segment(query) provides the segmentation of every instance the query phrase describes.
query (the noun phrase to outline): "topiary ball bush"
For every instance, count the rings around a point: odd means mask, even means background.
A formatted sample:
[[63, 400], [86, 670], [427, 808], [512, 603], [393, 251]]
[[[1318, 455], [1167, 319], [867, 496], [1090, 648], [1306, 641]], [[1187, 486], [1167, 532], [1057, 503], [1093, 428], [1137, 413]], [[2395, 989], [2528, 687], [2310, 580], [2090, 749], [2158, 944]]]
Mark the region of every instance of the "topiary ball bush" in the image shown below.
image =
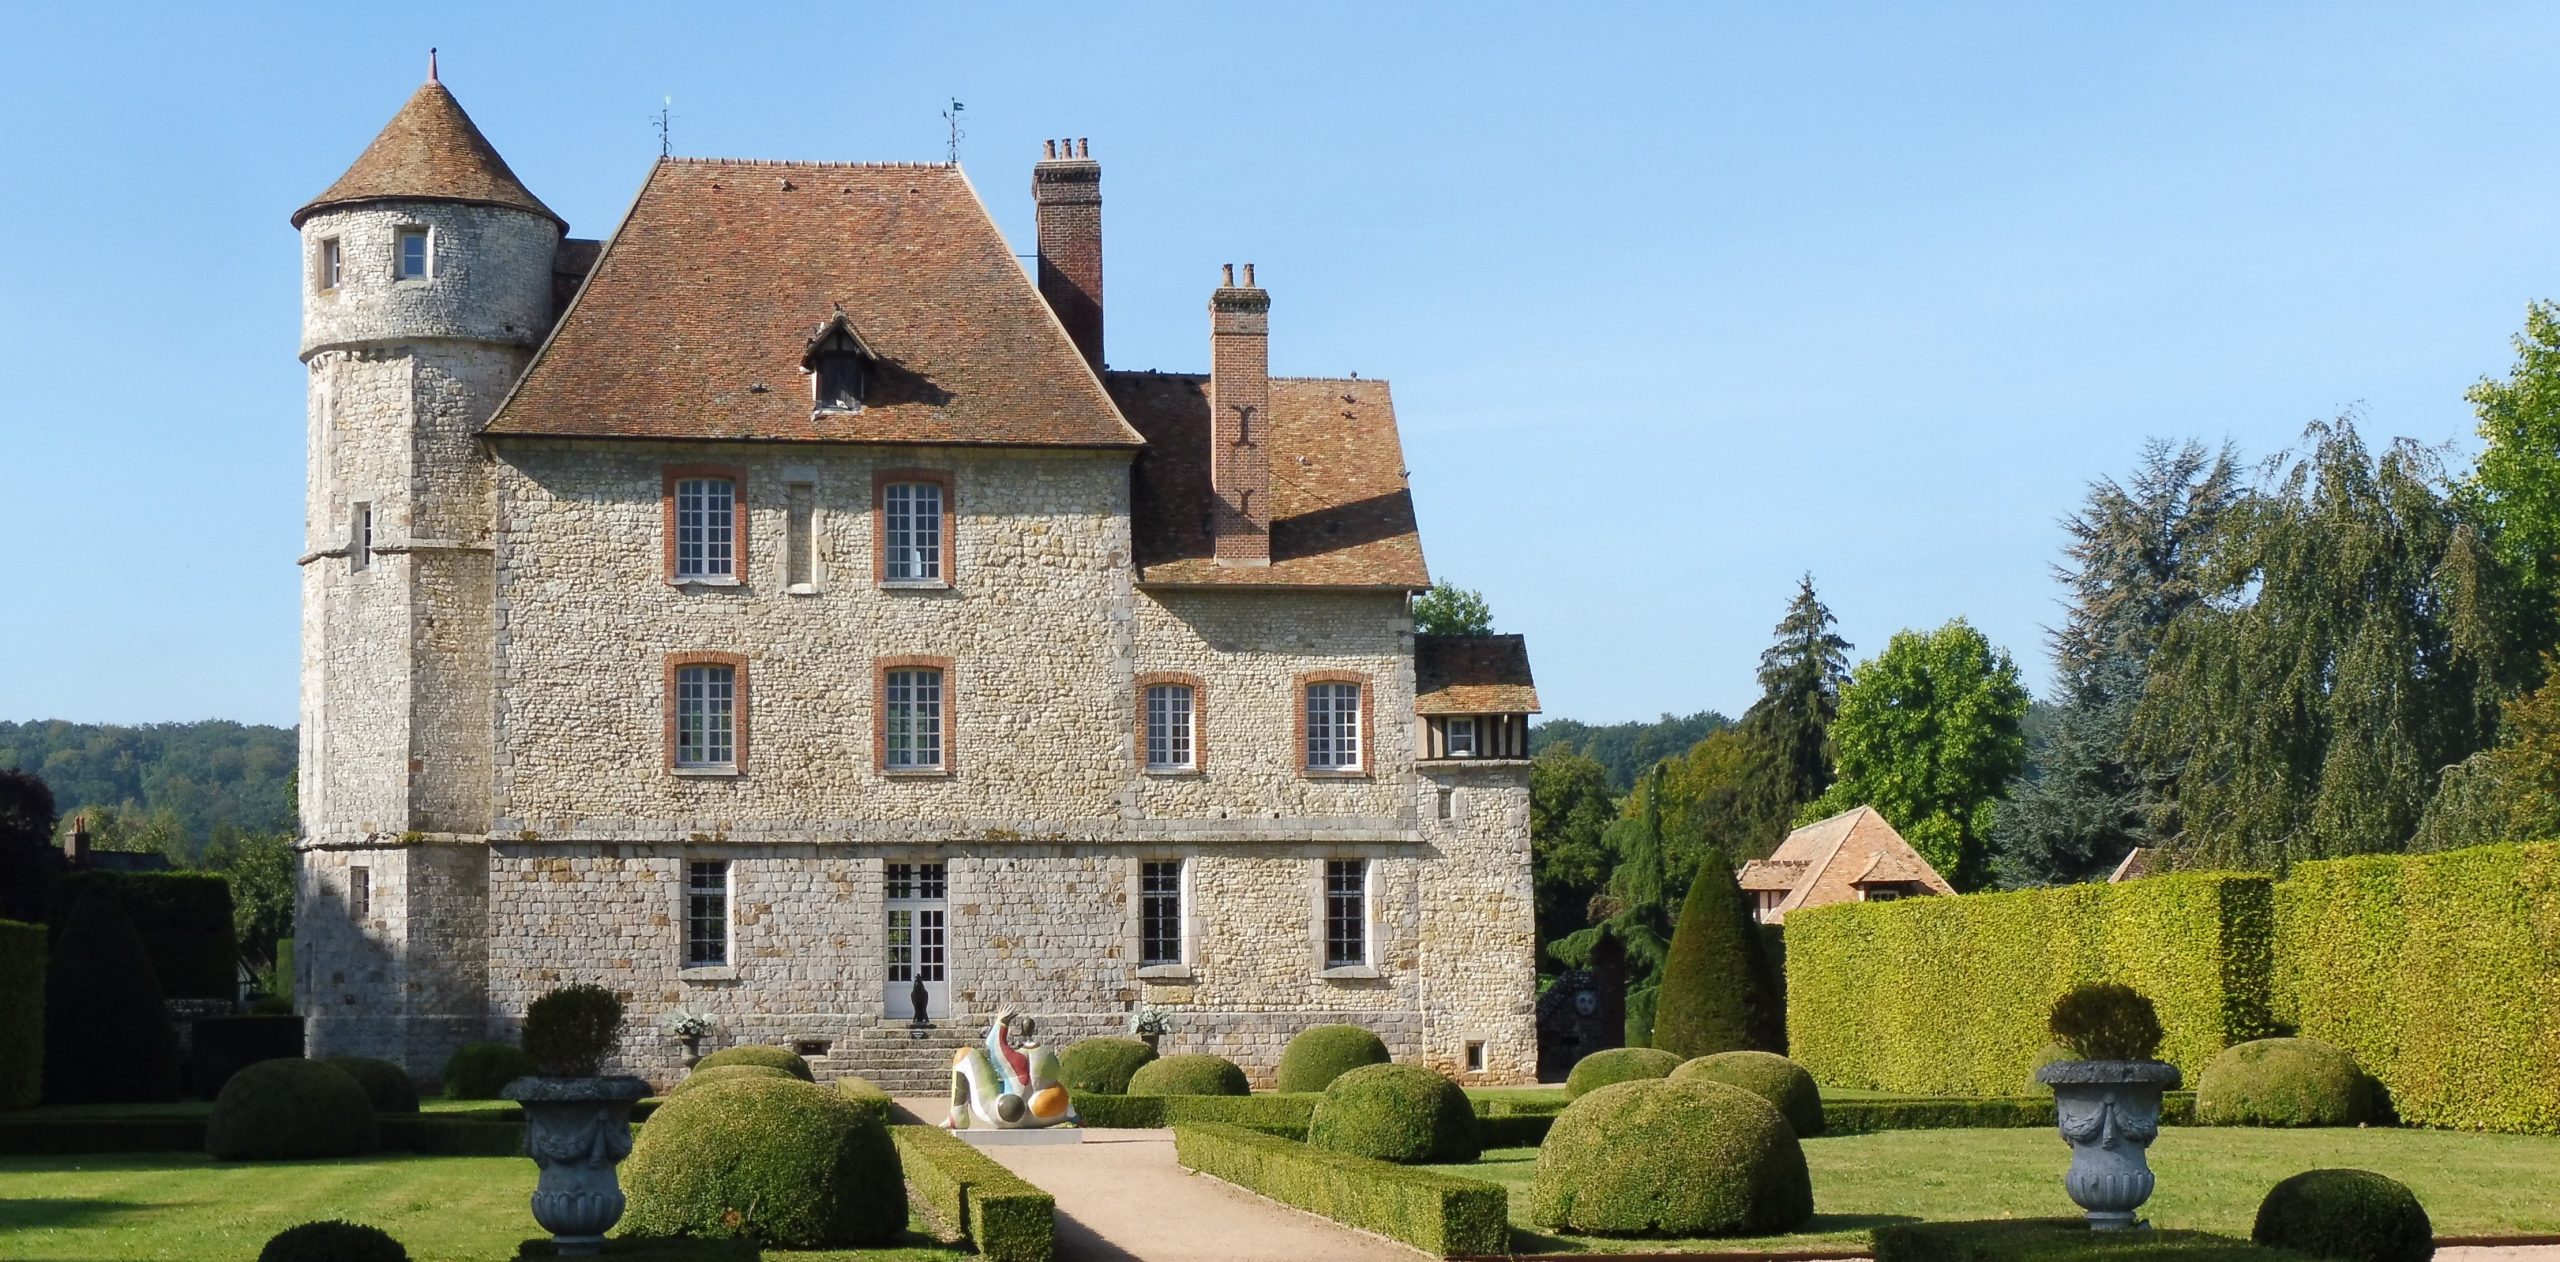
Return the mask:
[[722, 1049], [702, 1058], [693, 1068], [698, 1072], [705, 1069], [733, 1066], [754, 1066], [770, 1068], [807, 1082], [814, 1082], [814, 1076], [805, 1059], [786, 1048], [750, 1045]]
[[2051, 1064], [2077, 1059], [2070, 1050], [2058, 1042], [2049, 1041], [2038, 1053], [2030, 1068], [2022, 1087], [2025, 1094], [2034, 1095], [2045, 1092], [2050, 1088], [2036, 1077], [2037, 1072]]
[[1621, 1082], [1600, 1088], [1574, 1101], [1558, 1116], [1540, 1150], [1531, 1191], [1531, 1219], [1543, 1227], [1594, 1235], [1772, 1235], [1802, 1229], [1813, 1216], [1813, 1195], [1801, 1144], [1778, 1110], [1753, 1093], [1722, 1083], [1694, 1079]]
[[335, 1066], [355, 1080], [371, 1102], [372, 1109], [378, 1113], [417, 1113], [420, 1106], [416, 1086], [405, 1069], [389, 1061], [360, 1057], [330, 1057], [324, 1062]]
[[1158, 1058], [1156, 1051], [1141, 1040], [1122, 1037], [1104, 1037], [1079, 1041], [1069, 1046], [1060, 1059], [1060, 1080], [1071, 1093], [1127, 1094], [1132, 1076], [1142, 1067]]
[[1244, 1072], [1232, 1062], [1218, 1056], [1202, 1054], [1177, 1054], [1157, 1059], [1138, 1068], [1130, 1079], [1126, 1093], [1135, 1096], [1244, 1096], [1251, 1092]]
[[1599, 1088], [1623, 1082], [1665, 1078], [1683, 1063], [1677, 1054], [1654, 1048], [1630, 1047], [1595, 1052], [1577, 1062], [1568, 1075], [1566, 1091], [1568, 1099], [1577, 1098]]
[[677, 1083], [665, 1093], [671, 1099], [696, 1088], [718, 1082], [750, 1078], [779, 1079], [799, 1081], [781, 1069], [761, 1064], [706, 1065], [698, 1066], [685, 1078]]
[[1322, 1092], [1336, 1079], [1355, 1068], [1388, 1063], [1391, 1058], [1382, 1040], [1369, 1029], [1351, 1025], [1325, 1025], [1308, 1028], [1292, 1038], [1285, 1048], [1277, 1069], [1275, 1086], [1278, 1092]]
[[536, 1071], [532, 1058], [517, 1045], [497, 1042], [474, 1042], [463, 1045], [447, 1062], [442, 1073], [442, 1094], [449, 1099], [499, 1099], [504, 1087], [515, 1079], [532, 1075]]
[[2255, 1243], [2342, 1262], [2423, 1262], [2434, 1255], [2432, 1224], [2421, 1203], [2407, 1187], [2385, 1176], [2357, 1169], [2322, 1169], [2300, 1173], [2278, 1183], [2261, 1203], [2251, 1237]]
[[805, 1249], [886, 1243], [903, 1233], [908, 1215], [902, 1168], [886, 1128], [874, 1114], [832, 1092], [785, 1077], [746, 1076], [711, 1083], [662, 1104], [643, 1127], [619, 1175], [628, 1200], [622, 1231], [635, 1236], [747, 1237], [775, 1247]]
[[1821, 1135], [1824, 1125], [1820, 1090], [1810, 1072], [1788, 1058], [1768, 1052], [1747, 1050], [1719, 1053], [1687, 1061], [1672, 1072], [1670, 1081], [1713, 1081], [1741, 1088], [1757, 1095], [1779, 1110], [1800, 1139]]
[[217, 1160], [271, 1160], [361, 1155], [379, 1144], [372, 1102], [353, 1076], [328, 1062], [296, 1058], [260, 1061], [240, 1069], [221, 1089], [206, 1120], [206, 1151]]
[[1458, 1085], [1439, 1073], [1416, 1065], [1372, 1064], [1347, 1070], [1326, 1087], [1313, 1112], [1307, 1143], [1312, 1146], [1402, 1164], [1473, 1161], [1481, 1154], [1472, 1104]]
[[2275, 1038], [2236, 1044], [2209, 1060], [2197, 1081], [2196, 1119], [2203, 1124], [2297, 1127], [2353, 1125], [2371, 1120], [2375, 1093], [2349, 1053], [2331, 1044], [2310, 1038]]
[[605, 987], [588, 982], [556, 988], [529, 1004], [523, 1024], [522, 1045], [544, 1077], [583, 1078], [597, 1076], [618, 1045], [624, 1008], [620, 995]]
[[338, 1220], [320, 1220], [291, 1227], [269, 1239], [258, 1256], [258, 1262], [409, 1262], [410, 1255], [398, 1241], [379, 1228]]
[[2151, 999], [2121, 983], [2092, 983], [2080, 985], [2057, 999], [2050, 1010], [2048, 1028], [2054, 1040], [2077, 1059], [2101, 1061], [2140, 1061], [2153, 1059], [2166, 1035]]

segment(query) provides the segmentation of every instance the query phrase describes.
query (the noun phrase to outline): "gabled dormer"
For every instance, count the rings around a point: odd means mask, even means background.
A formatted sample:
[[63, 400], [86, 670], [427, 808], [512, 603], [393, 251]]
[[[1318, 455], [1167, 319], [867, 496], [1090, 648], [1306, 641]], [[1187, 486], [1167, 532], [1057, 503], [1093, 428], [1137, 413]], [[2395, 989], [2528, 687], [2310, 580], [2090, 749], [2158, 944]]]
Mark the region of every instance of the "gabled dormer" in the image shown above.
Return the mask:
[[866, 389], [880, 359], [866, 344], [840, 304], [829, 320], [820, 326], [808, 344], [801, 367], [810, 376], [813, 394], [813, 411], [848, 413], [861, 411]]

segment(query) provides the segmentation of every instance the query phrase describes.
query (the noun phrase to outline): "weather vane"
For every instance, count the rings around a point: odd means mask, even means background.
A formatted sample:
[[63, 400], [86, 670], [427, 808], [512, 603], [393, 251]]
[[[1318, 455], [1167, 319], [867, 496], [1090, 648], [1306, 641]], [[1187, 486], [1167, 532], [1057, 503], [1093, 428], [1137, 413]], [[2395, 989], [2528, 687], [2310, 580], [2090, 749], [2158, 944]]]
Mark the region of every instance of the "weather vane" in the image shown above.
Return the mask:
[[965, 135], [959, 124], [959, 116], [966, 107], [954, 97], [950, 102], [949, 108], [940, 115], [948, 125], [948, 162], [956, 166], [958, 162], [958, 150], [959, 142]]
[[671, 115], [672, 95], [663, 98], [662, 110], [653, 120], [659, 134], [662, 160], [671, 155]]

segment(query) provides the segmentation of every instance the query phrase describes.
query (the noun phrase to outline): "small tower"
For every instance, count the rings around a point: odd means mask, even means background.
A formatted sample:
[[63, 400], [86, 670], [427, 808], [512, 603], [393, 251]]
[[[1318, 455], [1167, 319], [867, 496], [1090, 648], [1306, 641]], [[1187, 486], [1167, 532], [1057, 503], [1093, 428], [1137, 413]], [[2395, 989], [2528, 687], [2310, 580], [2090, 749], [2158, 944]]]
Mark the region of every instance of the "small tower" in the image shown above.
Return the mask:
[[551, 325], [552, 271], [565, 223], [526, 189], [436, 76], [431, 53], [430, 76], [342, 176], [291, 217], [300, 234], [309, 439], [303, 596], [300, 951], [311, 1054], [379, 1055], [431, 1076], [458, 1043], [481, 1036], [485, 1003], [485, 841], [492, 814], [493, 488], [475, 436], [519, 375]]

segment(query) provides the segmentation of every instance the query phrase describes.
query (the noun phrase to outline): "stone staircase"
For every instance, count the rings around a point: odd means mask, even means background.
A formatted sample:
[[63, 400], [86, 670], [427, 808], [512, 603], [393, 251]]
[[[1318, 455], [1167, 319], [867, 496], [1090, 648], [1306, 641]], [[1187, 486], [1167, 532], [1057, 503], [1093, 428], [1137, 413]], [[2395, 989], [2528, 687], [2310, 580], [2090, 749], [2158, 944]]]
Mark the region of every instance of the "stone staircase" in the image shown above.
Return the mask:
[[818, 1066], [820, 1076], [851, 1075], [865, 1078], [895, 1097], [945, 1096], [949, 1089], [951, 1063], [958, 1049], [979, 1045], [986, 1022], [947, 1018], [936, 1020], [919, 1038], [911, 1027], [899, 1021], [861, 1029], [851, 1038], [836, 1044]]

